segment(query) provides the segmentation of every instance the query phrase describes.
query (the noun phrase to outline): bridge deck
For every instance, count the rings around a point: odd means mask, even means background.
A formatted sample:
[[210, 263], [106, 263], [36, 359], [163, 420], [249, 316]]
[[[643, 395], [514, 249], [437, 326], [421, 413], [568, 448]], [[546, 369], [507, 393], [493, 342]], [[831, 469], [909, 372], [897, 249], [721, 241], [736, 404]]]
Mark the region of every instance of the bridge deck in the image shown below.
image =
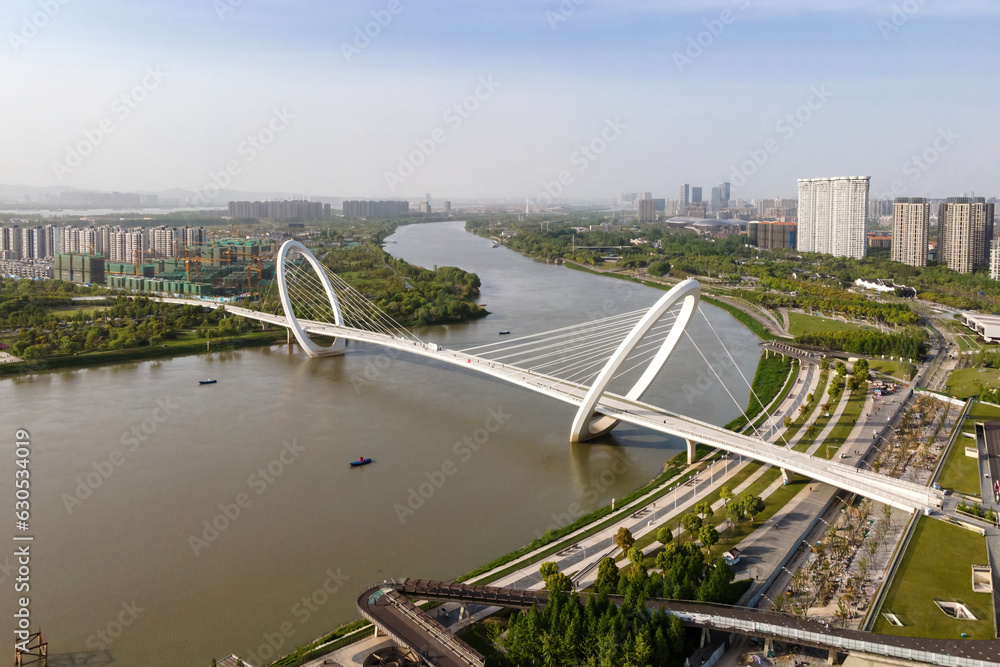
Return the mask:
[[[740, 434], [645, 403], [606, 393], [596, 408], [598, 413], [664, 433], [707, 444], [800, 474], [816, 480], [910, 512], [943, 507], [943, 493], [928, 487], [812, 456], [750, 436]], [[407, 339], [319, 322], [300, 320], [302, 326], [309, 334], [365, 342], [412, 353], [493, 376], [576, 406], [581, 405], [590, 387], [554, 377], [412, 339]], [[290, 325], [285, 317], [251, 310], [230, 304], [186, 299], [162, 298], [165, 302], [202, 305], [206, 307], [221, 305], [234, 314], [283, 327]]]
[[419, 654], [424, 662], [439, 667], [485, 667], [485, 659], [467, 644], [456, 637], [446, 628], [415, 605], [391, 586], [377, 585], [365, 589], [357, 599], [357, 606], [362, 615], [373, 623], [395, 641]]

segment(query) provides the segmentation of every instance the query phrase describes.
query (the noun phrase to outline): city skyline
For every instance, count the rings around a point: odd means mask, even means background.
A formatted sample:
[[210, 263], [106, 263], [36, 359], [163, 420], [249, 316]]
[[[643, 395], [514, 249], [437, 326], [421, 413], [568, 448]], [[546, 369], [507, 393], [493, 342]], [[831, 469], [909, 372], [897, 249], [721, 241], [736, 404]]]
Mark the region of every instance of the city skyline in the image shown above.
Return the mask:
[[[985, 159], [995, 142], [989, 121], [996, 94], [987, 87], [990, 37], [1000, 9], [983, 1], [878, 6], [860, 2], [814, 3], [807, 12], [789, 1], [638, 4], [624, 13], [608, 2], [508, 2], [499, 7], [383, 0], [350, 7], [329, 7], [319, 3], [250, 3], [227, 0], [131, 4], [110, 0], [84, 5], [14, 0], [8, 13], [2, 82], [13, 93], [6, 114], [17, 131], [4, 134], [0, 183], [115, 191], [282, 190], [320, 196], [416, 200], [426, 191], [447, 193], [450, 198], [504, 197], [512, 201], [558, 190], [557, 199], [612, 199], [618, 192], [642, 190], [670, 198], [680, 183], [732, 183], [732, 198], [794, 196], [796, 179], [824, 174], [872, 174], [871, 198], [954, 196], [972, 191], [990, 198], [1000, 191], [997, 169]], [[983, 91], [961, 107], [946, 103], [950, 90]]]

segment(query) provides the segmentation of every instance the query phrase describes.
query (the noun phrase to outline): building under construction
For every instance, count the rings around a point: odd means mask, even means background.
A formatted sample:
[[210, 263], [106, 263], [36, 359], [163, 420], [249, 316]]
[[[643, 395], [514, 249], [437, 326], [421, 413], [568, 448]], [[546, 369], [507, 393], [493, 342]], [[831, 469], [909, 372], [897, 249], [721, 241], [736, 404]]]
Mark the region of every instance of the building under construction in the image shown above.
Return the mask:
[[221, 240], [209, 245], [190, 246], [179, 249], [176, 257], [157, 259], [151, 251], [135, 251], [132, 263], [110, 262], [99, 256], [58, 254], [55, 258], [55, 278], [69, 282], [89, 284], [106, 284], [109, 288], [181, 296], [237, 296], [256, 289], [259, 284], [268, 282], [274, 278], [274, 246], [272, 242], [259, 240]]

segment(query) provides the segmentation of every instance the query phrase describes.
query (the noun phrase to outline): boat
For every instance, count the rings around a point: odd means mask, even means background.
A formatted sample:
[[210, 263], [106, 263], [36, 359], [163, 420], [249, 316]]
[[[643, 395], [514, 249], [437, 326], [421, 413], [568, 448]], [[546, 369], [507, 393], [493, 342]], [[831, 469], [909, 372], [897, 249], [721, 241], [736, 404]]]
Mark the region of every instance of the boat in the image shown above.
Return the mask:
[[510, 331], [508, 330], [501, 330], [500, 332], [499, 330], [499, 335], [506, 335], [510, 334]]
[[492, 245], [492, 248], [498, 248], [500, 245], [500, 243], [495, 241], [494, 241]]
[[204, 380], [199, 380], [199, 384], [204, 385], [217, 383], [217, 379], [208, 379]]
[[366, 465], [372, 462], [371, 458], [360, 457], [357, 461], [353, 461], [349, 462], [349, 466], [356, 467]]

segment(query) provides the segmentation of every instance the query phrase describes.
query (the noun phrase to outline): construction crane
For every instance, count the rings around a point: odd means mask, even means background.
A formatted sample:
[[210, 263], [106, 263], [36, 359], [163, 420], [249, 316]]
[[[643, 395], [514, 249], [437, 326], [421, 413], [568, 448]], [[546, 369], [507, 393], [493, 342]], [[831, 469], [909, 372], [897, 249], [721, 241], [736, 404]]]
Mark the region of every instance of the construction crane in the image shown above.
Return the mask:
[[256, 258], [256, 266], [254, 266], [252, 262], [248, 264], [246, 269], [247, 277], [247, 292], [249, 293], [251, 289], [251, 273], [256, 271], [258, 278], [258, 287], [262, 278], [263, 264], [264, 260], [269, 260], [273, 262], [275, 256], [271, 253], [266, 254], [260, 251]]

